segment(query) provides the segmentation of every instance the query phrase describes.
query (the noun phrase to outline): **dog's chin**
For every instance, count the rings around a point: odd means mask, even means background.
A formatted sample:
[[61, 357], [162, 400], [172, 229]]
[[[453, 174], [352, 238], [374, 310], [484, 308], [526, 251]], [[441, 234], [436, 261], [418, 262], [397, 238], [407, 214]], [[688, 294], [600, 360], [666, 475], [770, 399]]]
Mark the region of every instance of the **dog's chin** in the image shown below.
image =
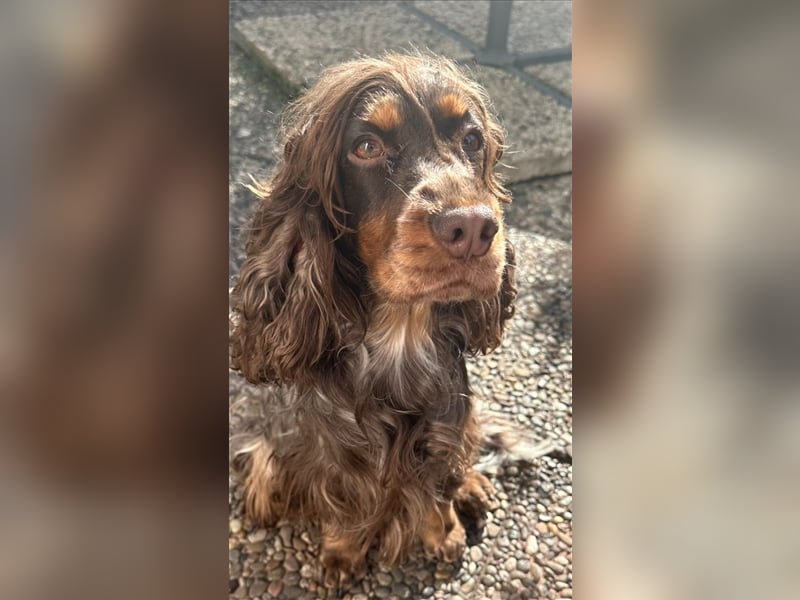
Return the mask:
[[499, 292], [500, 286], [499, 280], [496, 286], [476, 285], [463, 281], [455, 281], [437, 289], [433, 290], [428, 294], [431, 301], [439, 303], [446, 303], [487, 300], [496, 296]]
[[500, 290], [501, 280], [498, 276], [495, 281], [491, 276], [480, 281], [469, 281], [465, 279], [455, 279], [445, 282], [437, 282], [431, 285], [424, 286], [420, 285], [410, 286], [402, 290], [395, 289], [391, 290], [382, 290], [382, 294], [389, 302], [401, 304], [428, 303], [449, 303], [487, 300], [497, 296]]

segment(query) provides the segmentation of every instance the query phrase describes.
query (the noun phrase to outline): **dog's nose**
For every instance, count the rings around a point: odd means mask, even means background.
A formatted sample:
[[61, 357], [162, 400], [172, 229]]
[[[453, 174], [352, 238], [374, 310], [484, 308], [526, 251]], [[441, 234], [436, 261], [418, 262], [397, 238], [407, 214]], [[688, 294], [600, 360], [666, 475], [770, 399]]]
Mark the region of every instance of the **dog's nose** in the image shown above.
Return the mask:
[[499, 229], [498, 221], [491, 209], [487, 206], [476, 207], [462, 207], [447, 210], [433, 218], [431, 224], [434, 235], [443, 245], [452, 257], [459, 259], [484, 256], [490, 248], [493, 239]]

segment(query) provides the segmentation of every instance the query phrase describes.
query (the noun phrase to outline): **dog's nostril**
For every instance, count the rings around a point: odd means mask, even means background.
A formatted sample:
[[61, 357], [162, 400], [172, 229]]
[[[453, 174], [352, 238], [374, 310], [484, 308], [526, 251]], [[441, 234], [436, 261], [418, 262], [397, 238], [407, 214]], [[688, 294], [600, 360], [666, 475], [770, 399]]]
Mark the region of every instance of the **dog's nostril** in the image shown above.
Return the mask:
[[482, 256], [488, 252], [493, 240], [499, 229], [498, 221], [489, 207], [485, 206], [453, 208], [435, 217], [431, 223], [433, 233], [452, 257], [462, 259]]
[[494, 237], [498, 230], [498, 226], [496, 220], [491, 220], [486, 222], [481, 230], [480, 236], [482, 240], [487, 241], [491, 241]]

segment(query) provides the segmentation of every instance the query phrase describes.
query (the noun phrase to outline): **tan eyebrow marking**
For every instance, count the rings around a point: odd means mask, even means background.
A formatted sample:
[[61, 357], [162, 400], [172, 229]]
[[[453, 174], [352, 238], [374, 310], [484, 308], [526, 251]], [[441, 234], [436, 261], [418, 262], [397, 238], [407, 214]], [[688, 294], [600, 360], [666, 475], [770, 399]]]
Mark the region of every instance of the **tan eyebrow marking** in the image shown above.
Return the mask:
[[462, 118], [467, 113], [469, 108], [467, 102], [462, 96], [450, 93], [443, 96], [437, 101], [437, 107], [443, 118]]
[[396, 98], [392, 97], [389, 97], [379, 100], [368, 109], [366, 116], [368, 121], [379, 128], [384, 131], [390, 131], [398, 128], [402, 123], [401, 113]]

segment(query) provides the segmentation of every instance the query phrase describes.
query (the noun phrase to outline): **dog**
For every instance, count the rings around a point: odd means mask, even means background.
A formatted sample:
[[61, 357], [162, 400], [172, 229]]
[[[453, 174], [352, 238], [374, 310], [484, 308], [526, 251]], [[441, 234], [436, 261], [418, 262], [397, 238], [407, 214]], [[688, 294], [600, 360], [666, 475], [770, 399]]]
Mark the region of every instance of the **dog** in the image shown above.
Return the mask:
[[252, 439], [237, 451], [236, 463], [241, 466], [246, 510], [254, 518], [271, 525], [282, 519], [319, 522], [322, 534], [320, 557], [325, 585], [342, 589], [365, 574], [367, 551], [375, 545], [381, 563], [399, 565], [419, 540], [428, 558], [455, 562], [465, 547], [465, 523], [481, 518], [489, 504], [493, 486], [473, 466], [478, 456], [480, 434], [468, 383], [465, 356], [492, 351], [500, 344], [504, 326], [513, 314], [516, 294], [514, 249], [506, 236], [501, 207], [511, 198], [494, 171], [504, 149], [504, 132], [492, 114], [486, 92], [450, 61], [435, 56], [390, 54], [381, 58], [363, 58], [332, 67], [284, 115], [284, 163], [269, 184], [250, 186], [260, 198], [248, 237], [244, 262], [232, 293], [231, 366], [252, 383], [265, 384], [265, 415]]

